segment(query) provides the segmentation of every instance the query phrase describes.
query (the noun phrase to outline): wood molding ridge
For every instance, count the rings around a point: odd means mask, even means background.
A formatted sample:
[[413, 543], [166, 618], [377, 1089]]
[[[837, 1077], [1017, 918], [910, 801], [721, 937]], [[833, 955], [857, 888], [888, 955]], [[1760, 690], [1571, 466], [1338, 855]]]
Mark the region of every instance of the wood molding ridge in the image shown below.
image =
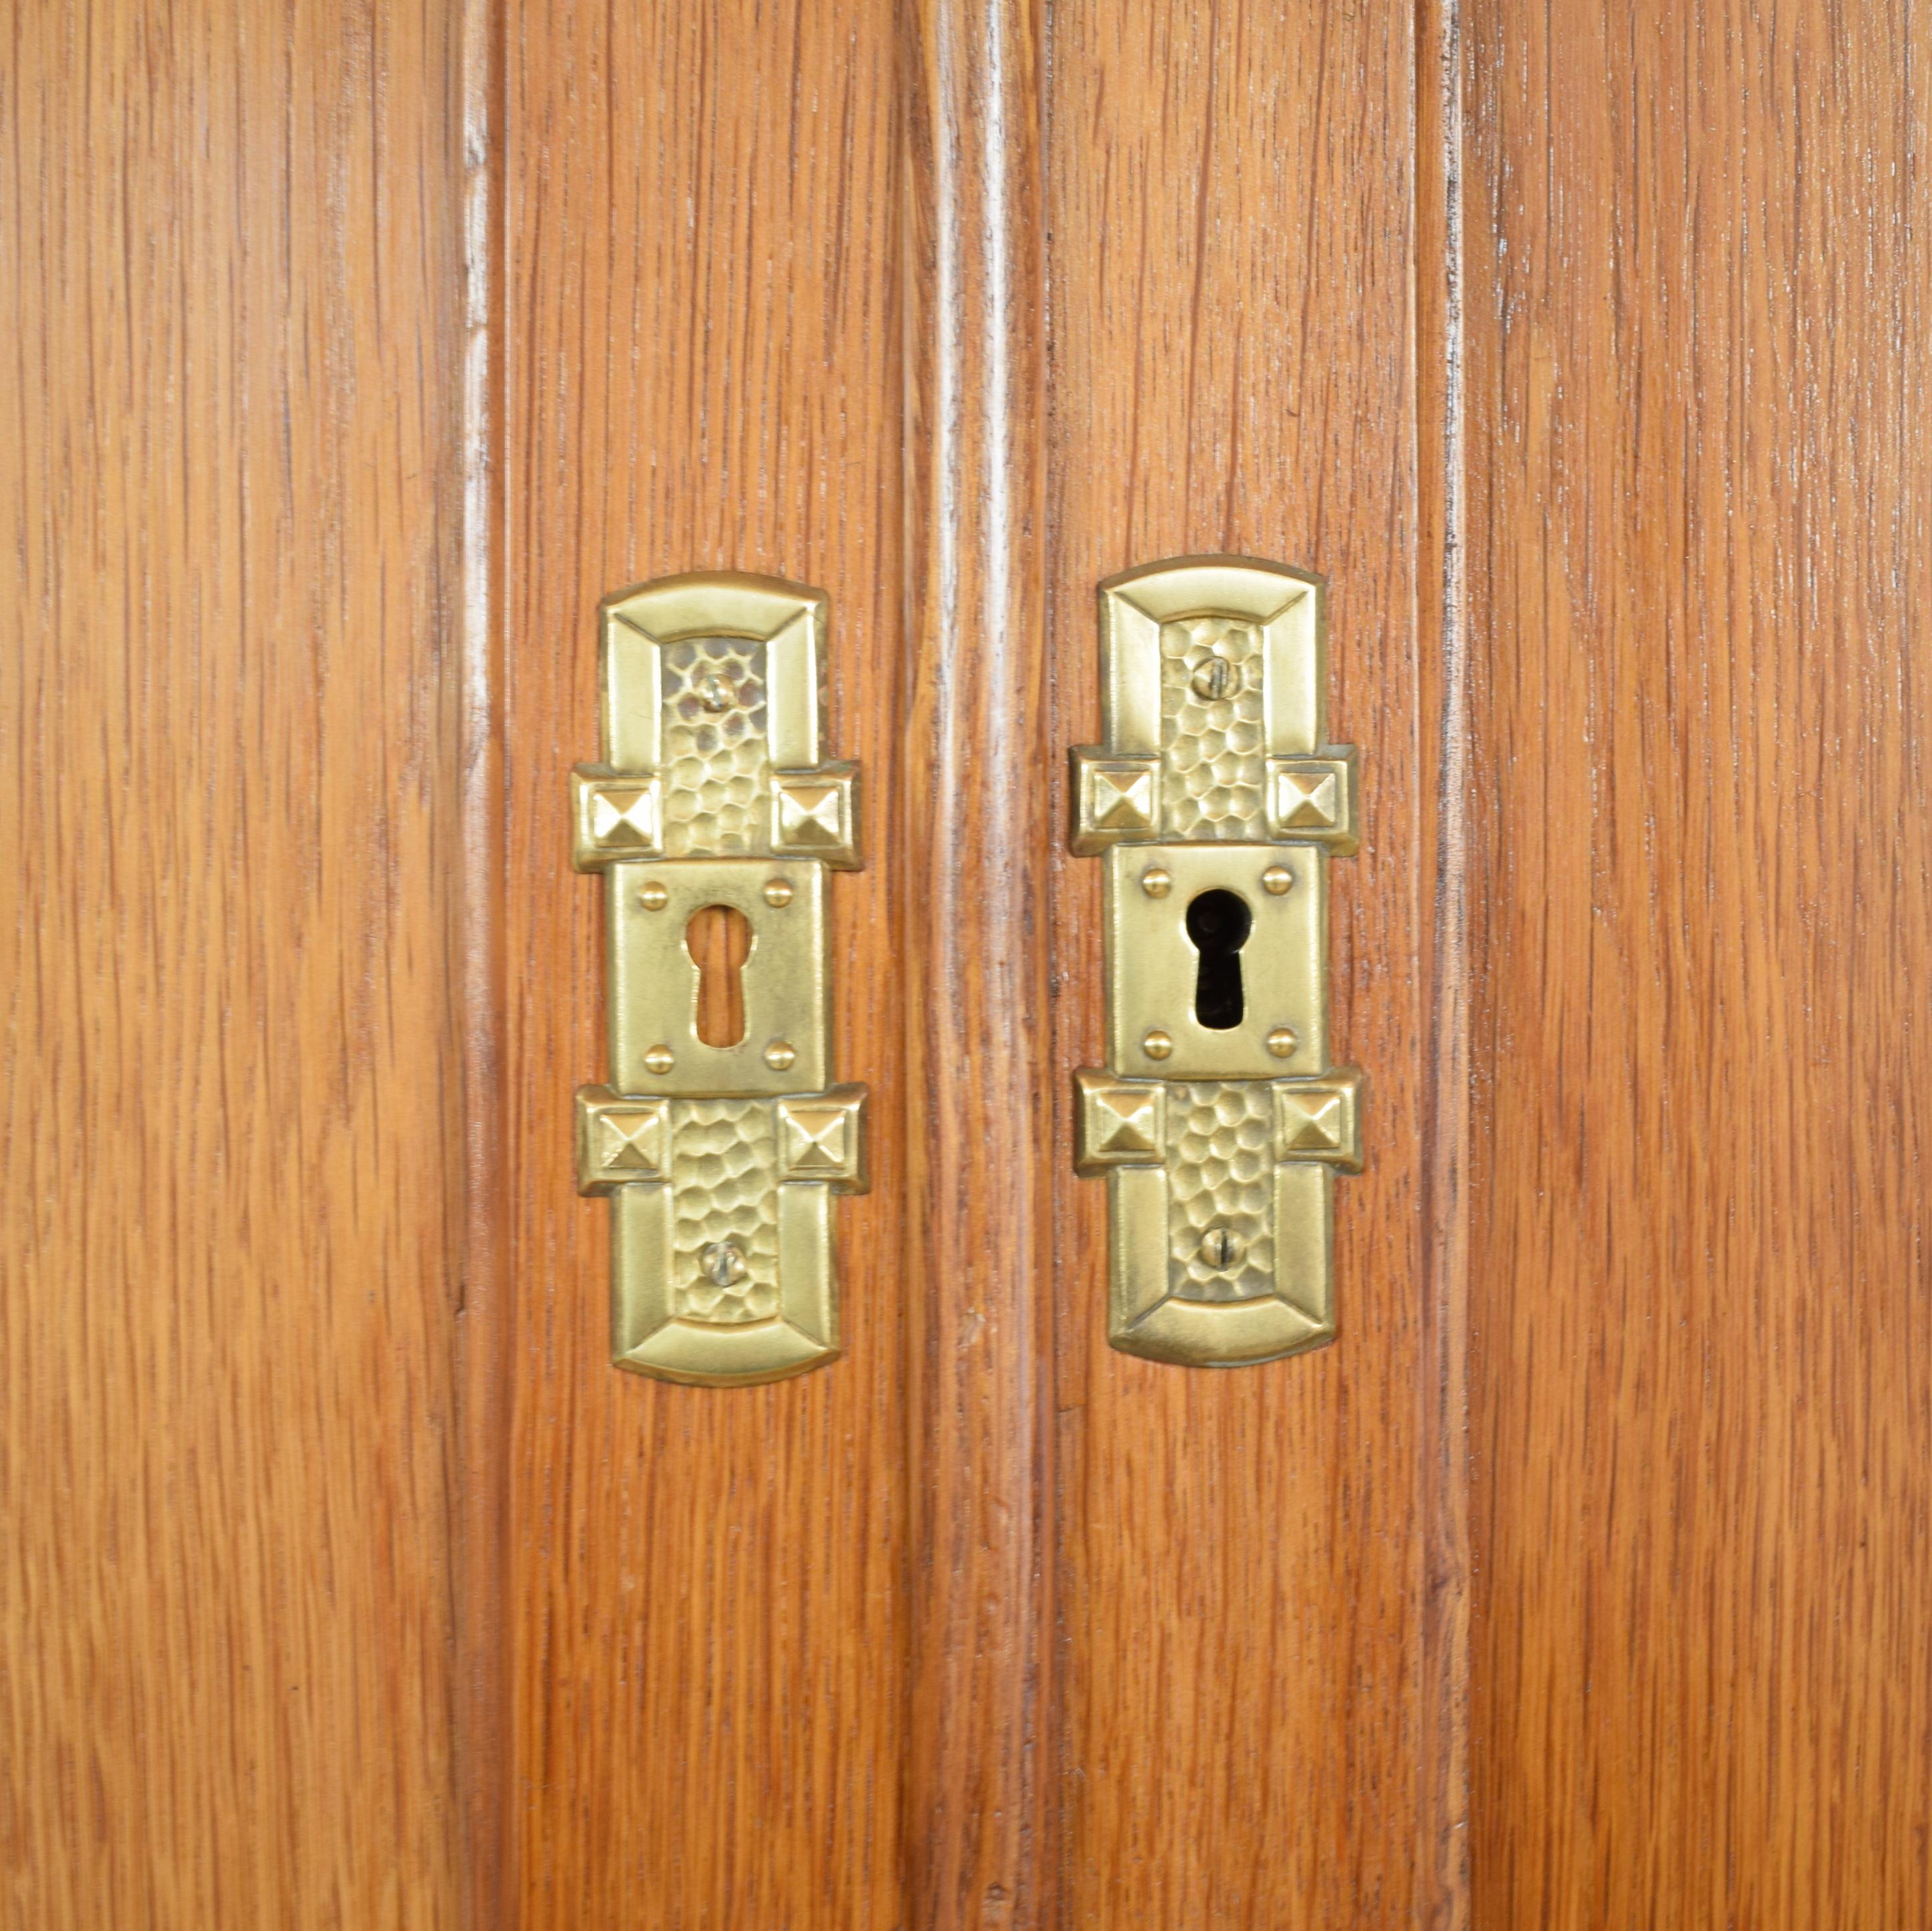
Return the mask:
[[1422, 820], [1434, 861], [1431, 925], [1426, 937], [1432, 1043], [1426, 1066], [1421, 1195], [1424, 1266], [1420, 1432], [1424, 1515], [1422, 1832], [1420, 1922], [1432, 1931], [1467, 1931], [1471, 1922], [1468, 1812], [1469, 1639], [1468, 1320], [1466, 1161], [1471, 1114], [1467, 898], [1470, 767], [1468, 667], [1465, 612], [1462, 40], [1460, 0], [1421, 0], [1416, 31], [1417, 339], [1420, 532], [1418, 629], [1424, 726]]
[[909, 697], [896, 885], [906, 911], [908, 1027], [908, 1411], [911, 1571], [905, 1856], [910, 1920], [929, 1931], [1000, 1922], [1018, 1931], [1054, 1921], [1049, 1834], [1052, 1605], [1052, 1034], [1048, 1022], [1047, 884], [1054, 817], [1038, 772], [1055, 768], [1044, 670], [1044, 297], [1040, 17], [1031, 0], [926, 0], [907, 27], [909, 173], [905, 207]]
[[463, 224], [461, 270], [460, 578], [452, 620], [457, 638], [462, 875], [455, 898], [454, 937], [461, 994], [459, 1076], [464, 1119], [454, 1384], [458, 1399], [457, 1541], [452, 1624], [457, 1651], [453, 1716], [462, 1921], [470, 1931], [494, 1931], [513, 1922], [517, 1834], [514, 1825], [512, 1667], [508, 1618], [511, 1423], [514, 1404], [504, 1211], [502, 895], [506, 873], [500, 570], [502, 504], [497, 442], [504, 335], [497, 325], [503, 247], [502, 157], [502, 16], [494, 0], [462, 0], [458, 53]]

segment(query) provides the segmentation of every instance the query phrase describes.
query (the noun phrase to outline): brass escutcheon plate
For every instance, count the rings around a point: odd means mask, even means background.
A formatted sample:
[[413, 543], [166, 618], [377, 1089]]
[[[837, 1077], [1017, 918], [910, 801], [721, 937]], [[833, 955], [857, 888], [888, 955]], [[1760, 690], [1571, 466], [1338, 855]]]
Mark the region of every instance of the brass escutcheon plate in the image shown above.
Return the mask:
[[[1233, 1367], [1305, 1351], [1334, 1339], [1333, 1177], [1360, 1168], [1360, 1074], [1328, 1066], [1326, 969], [1328, 859], [1357, 848], [1354, 752], [1325, 742], [1324, 586], [1310, 574], [1254, 559], [1205, 556], [1156, 563], [1106, 580], [1100, 591], [1106, 742], [1072, 752], [1072, 849], [1103, 856], [1108, 1066], [1076, 1073], [1077, 1167], [1109, 1185], [1109, 1339], [1120, 1350], [1181, 1365]], [[1196, 938], [1196, 921], [1211, 901], [1230, 939]]]
[[[611, 1199], [613, 1354], [617, 1366], [676, 1381], [726, 1387], [774, 1381], [832, 1360], [840, 1348], [830, 1199], [866, 1189], [865, 1089], [833, 1083], [826, 907], [827, 873], [860, 865], [858, 771], [820, 753], [826, 601], [822, 593], [772, 579], [713, 572], [659, 580], [606, 599], [601, 615], [602, 760], [572, 774], [573, 862], [605, 875], [610, 1079], [578, 1092], [575, 1140], [580, 1189]], [[700, 969], [688, 941], [696, 915], [719, 907], [739, 916], [748, 934], [736, 985], [744, 1030], [736, 1041], [708, 1043], [699, 1033]]]

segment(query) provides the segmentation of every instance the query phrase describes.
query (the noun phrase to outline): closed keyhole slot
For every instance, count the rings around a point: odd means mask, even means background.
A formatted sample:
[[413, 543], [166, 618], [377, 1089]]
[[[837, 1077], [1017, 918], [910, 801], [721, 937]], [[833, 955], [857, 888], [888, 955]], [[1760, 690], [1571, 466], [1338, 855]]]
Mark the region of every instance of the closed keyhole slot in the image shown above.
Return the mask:
[[723, 1048], [739, 1046], [746, 1037], [746, 1022], [742, 971], [752, 947], [752, 927], [745, 914], [734, 907], [712, 904], [692, 913], [685, 933], [685, 945], [700, 974], [694, 1027], [698, 1039], [706, 1046]]
[[1232, 1030], [1243, 1021], [1245, 1003], [1240, 951], [1250, 937], [1253, 918], [1250, 909], [1241, 896], [1222, 889], [1201, 893], [1190, 904], [1186, 916], [1186, 931], [1198, 954], [1194, 1017], [1203, 1028], [1216, 1030]]

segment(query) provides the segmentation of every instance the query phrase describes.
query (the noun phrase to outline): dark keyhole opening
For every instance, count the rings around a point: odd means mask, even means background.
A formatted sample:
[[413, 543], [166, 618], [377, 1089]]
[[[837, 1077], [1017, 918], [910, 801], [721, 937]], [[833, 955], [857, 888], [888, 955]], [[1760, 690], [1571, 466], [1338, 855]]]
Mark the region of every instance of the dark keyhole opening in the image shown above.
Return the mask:
[[715, 904], [701, 907], [692, 915], [685, 932], [685, 945], [700, 974], [694, 1029], [700, 1042], [710, 1047], [728, 1048], [741, 1044], [746, 1035], [746, 1023], [742, 971], [751, 949], [752, 928], [744, 913], [734, 907]]
[[1238, 894], [1219, 889], [1200, 894], [1189, 904], [1185, 929], [1199, 954], [1194, 1012], [1198, 1023], [1208, 1030], [1228, 1030], [1240, 1024], [1244, 1012], [1244, 995], [1239, 952], [1250, 936], [1253, 918], [1250, 907]]

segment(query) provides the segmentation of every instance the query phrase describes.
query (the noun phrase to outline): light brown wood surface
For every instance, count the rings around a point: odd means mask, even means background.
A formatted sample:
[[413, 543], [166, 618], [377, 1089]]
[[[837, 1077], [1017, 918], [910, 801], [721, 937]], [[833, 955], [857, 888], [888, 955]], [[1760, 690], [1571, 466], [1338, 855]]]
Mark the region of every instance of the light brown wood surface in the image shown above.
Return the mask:
[[[1932, 1921], [1932, 1383], [1924, 1144], [1932, 898], [1920, 631], [1932, 601], [1932, 266], [1912, 11], [1900, 1], [1280, 7], [1264, 0], [884, 0], [190, 10], [118, 0], [22, 14], [0, 99], [0, 584], [19, 641], [0, 653], [0, 1921], [40, 1930], [642, 1927], [650, 1931], [1280, 1930], [1910, 1931]], [[781, 574], [830, 593], [830, 751], [864, 762], [869, 869], [831, 883], [838, 1075], [871, 1086], [874, 1192], [837, 1207], [845, 1358], [772, 1387], [694, 1390], [609, 1366], [607, 1208], [574, 1192], [571, 1093], [604, 1072], [601, 892], [568, 868], [564, 773], [596, 751], [596, 604], [625, 584], [702, 567]], [[1327, 573], [1334, 736], [1362, 748], [1364, 848], [1331, 868], [1334, 1048], [1367, 1070], [1366, 1171], [1337, 1187], [1338, 1342], [1259, 1370], [1179, 1371], [1106, 1347], [1104, 1188], [1072, 1174], [1066, 1072], [1100, 1057], [1099, 865], [1065, 854], [1064, 748], [1098, 735], [1096, 581], [1156, 557], [1224, 550]], [[732, 935], [715, 919], [693, 933], [724, 1030]]]
[[[503, 43], [500, 109], [501, 735], [508, 783], [504, 875], [504, 1267], [514, 1323], [507, 1591], [514, 1733], [508, 1777], [521, 1927], [888, 1928], [902, 1922], [900, 1792], [905, 1744], [904, 1303], [916, 1288], [897, 1265], [904, 1172], [899, 1039], [909, 984], [890, 884], [903, 646], [896, 8], [652, 3], [635, 7], [527, 7]], [[742, 1391], [684, 1388], [614, 1371], [609, 1360], [607, 1208], [574, 1195], [569, 1128], [573, 1087], [603, 1074], [602, 893], [568, 869], [565, 773], [596, 749], [596, 603], [609, 592], [658, 574], [705, 567], [753, 570], [818, 586], [830, 598], [829, 748], [863, 761], [871, 866], [831, 883], [838, 1072], [871, 1087], [874, 1192], [837, 1205], [845, 1357], [798, 1380]]]
[[451, 883], [458, 859], [451, 625], [458, 505], [456, 365], [460, 223], [448, 10], [437, 5], [228, 10], [121, 4], [22, 9], [8, 34], [0, 205], [0, 600], [10, 615], [0, 660], [0, 1101], [7, 1122], [0, 1193], [0, 1922], [40, 1931], [453, 1925], [452, 1441], [460, 1135]]
[[1477, 961], [1471, 1279], [1478, 1555], [1473, 1693], [1474, 1918], [1478, 1927], [1904, 1927], [1932, 1922], [1925, 1830], [1932, 1809], [1932, 1360], [1926, 1170], [1932, 845], [1926, 821], [1924, 613], [1932, 601], [1932, 241], [1923, 169], [1932, 100], [1911, 64], [1924, 17], [1906, 4], [1475, 4], [1466, 18], [1472, 958]]
[[[1148, 7], [1090, 0], [1055, 7], [1048, 144], [1052, 330], [1051, 638], [1060, 743], [1094, 741], [1100, 721], [1094, 586], [1108, 573], [1172, 554], [1228, 551], [1276, 559], [1325, 573], [1330, 585], [1331, 730], [1363, 748], [1364, 849], [1331, 868], [1334, 1054], [1370, 1069], [1366, 1173], [1337, 1187], [1338, 1342], [1325, 1351], [1254, 1369], [1183, 1371], [1114, 1352], [1106, 1344], [1104, 1189], [1073, 1178], [1065, 1144], [1059, 1285], [1065, 1922], [1114, 1927], [1414, 1926], [1433, 1882], [1436, 1820], [1420, 1816], [1422, 1517], [1419, 1141], [1426, 1003], [1418, 934], [1426, 928], [1417, 799], [1424, 778], [1418, 688], [1417, 406], [1412, 303], [1414, 43], [1407, 10], [1337, 8], [1295, 27], [1264, 5]], [[1099, 865], [1069, 857], [1059, 863], [1054, 909], [1060, 1065], [1102, 1058]]]

